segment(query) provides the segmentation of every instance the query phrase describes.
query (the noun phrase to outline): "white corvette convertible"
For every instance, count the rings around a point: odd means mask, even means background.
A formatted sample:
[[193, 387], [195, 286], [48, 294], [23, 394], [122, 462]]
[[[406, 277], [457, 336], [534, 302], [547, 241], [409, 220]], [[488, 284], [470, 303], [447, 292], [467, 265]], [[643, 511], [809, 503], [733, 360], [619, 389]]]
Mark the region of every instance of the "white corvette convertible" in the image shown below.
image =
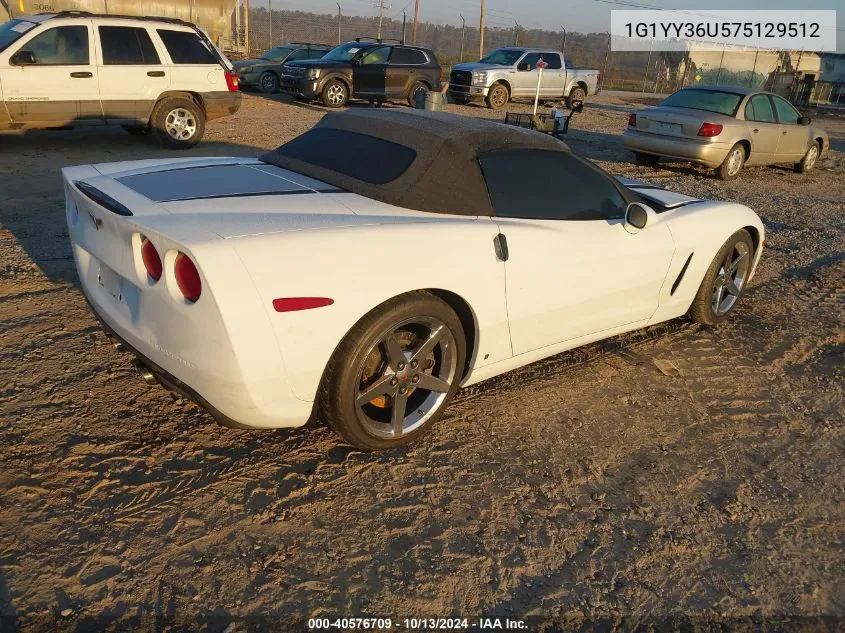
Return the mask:
[[328, 114], [316, 127], [261, 158], [162, 159], [65, 168], [68, 231], [83, 292], [100, 319], [161, 383], [190, 395], [226, 426], [258, 428], [299, 426], [316, 413], [350, 443], [365, 449], [385, 449], [407, 443], [428, 431], [460, 386], [475, 383], [576, 346], [686, 314], [701, 323], [718, 324], [735, 306], [756, 269], [765, 237], [759, 216], [743, 205], [699, 200], [646, 185], [619, 181], [574, 154], [560, 141], [535, 132], [445, 113], [376, 110]]

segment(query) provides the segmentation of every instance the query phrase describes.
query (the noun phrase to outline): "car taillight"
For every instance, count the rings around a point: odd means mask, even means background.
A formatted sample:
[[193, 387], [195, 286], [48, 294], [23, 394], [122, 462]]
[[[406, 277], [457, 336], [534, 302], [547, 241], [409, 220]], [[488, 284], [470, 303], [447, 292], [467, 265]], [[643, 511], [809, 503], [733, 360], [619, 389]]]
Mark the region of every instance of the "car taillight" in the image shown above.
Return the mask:
[[147, 273], [153, 280], [158, 281], [162, 273], [162, 264], [161, 259], [154, 245], [144, 236], [141, 248], [142, 260]]
[[722, 131], [724, 127], [720, 124], [715, 124], [704, 122], [701, 126], [698, 132], [698, 136], [707, 137], [713, 137], [718, 136]]
[[636, 127], [637, 123], [637, 115], [634, 113], [630, 113], [628, 121], [628, 125], [631, 126]]
[[197, 301], [201, 294], [202, 290], [202, 286], [199, 274], [195, 265], [188, 256], [180, 252], [176, 257], [174, 269], [175, 277], [178, 286], [183, 295], [188, 301], [193, 302]]
[[239, 81], [238, 76], [234, 73], [229, 71], [225, 71], [225, 76], [227, 87], [230, 92], [239, 91]]

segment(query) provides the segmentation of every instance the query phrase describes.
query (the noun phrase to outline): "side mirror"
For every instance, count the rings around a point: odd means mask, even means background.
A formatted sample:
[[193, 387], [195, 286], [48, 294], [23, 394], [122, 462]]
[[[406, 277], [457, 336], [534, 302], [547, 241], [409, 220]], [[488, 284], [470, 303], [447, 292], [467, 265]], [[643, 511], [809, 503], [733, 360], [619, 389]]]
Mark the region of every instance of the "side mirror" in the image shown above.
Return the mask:
[[38, 63], [33, 52], [28, 50], [20, 50], [11, 57], [10, 63], [17, 66], [34, 65]]
[[627, 205], [625, 216], [625, 226], [633, 228], [628, 232], [636, 232], [645, 228], [648, 223], [650, 213], [655, 213], [645, 205], [638, 202], [634, 202]]
[[525, 62], [518, 64], [517, 69], [518, 71], [522, 72], [531, 70], [531, 67], [529, 63]]
[[351, 61], [351, 65], [354, 67], [357, 67], [361, 65], [361, 58], [356, 58]]
[[798, 120], [798, 124], [801, 125], [805, 126], [810, 124], [811, 122], [811, 118], [806, 116], [800, 116]]

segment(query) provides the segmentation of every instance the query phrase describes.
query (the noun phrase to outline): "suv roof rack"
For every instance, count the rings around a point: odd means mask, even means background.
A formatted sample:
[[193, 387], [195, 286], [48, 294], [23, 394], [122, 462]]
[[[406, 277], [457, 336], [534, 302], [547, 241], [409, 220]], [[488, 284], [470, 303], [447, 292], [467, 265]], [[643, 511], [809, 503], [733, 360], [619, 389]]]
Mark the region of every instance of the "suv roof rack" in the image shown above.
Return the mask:
[[390, 38], [382, 38], [362, 37], [358, 37], [354, 39], [356, 42], [360, 42], [363, 40], [367, 40], [378, 43], [393, 42], [401, 45], [405, 43], [402, 40]]
[[313, 46], [330, 47], [330, 45], [324, 43], [308, 42], [290, 42], [290, 44], [304, 46]]
[[56, 12], [44, 12], [37, 15], [50, 15], [55, 18], [93, 17], [138, 20], [141, 21], [160, 22], [185, 26], [196, 28], [195, 24], [180, 19], [161, 16], [140, 16], [116, 14], [99, 13], [95, 13], [87, 11], [71, 10]]

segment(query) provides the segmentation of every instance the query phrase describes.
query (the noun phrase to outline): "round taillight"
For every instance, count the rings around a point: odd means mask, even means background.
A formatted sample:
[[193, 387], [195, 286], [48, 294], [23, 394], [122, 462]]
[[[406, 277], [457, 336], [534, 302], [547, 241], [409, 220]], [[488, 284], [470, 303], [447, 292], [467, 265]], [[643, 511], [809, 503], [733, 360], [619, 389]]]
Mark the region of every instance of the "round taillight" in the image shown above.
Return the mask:
[[202, 286], [199, 274], [195, 265], [189, 257], [183, 253], [179, 253], [176, 258], [175, 263], [175, 278], [178, 286], [184, 297], [189, 301], [193, 302], [197, 301], [201, 294]]
[[158, 281], [162, 273], [162, 263], [159, 255], [154, 245], [147, 238], [143, 238], [141, 250], [143, 263], [148, 274], [153, 280]]

